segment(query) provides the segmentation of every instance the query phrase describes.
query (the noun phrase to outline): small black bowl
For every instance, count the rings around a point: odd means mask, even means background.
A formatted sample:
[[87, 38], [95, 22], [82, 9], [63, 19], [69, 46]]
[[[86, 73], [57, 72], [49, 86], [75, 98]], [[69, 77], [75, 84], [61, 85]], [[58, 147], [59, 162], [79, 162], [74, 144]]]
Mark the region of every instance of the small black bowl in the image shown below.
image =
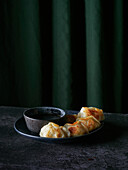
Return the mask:
[[23, 115], [28, 129], [32, 132], [39, 133], [41, 128], [49, 122], [53, 122], [59, 124], [61, 124], [61, 121], [62, 123], [65, 116], [65, 111], [59, 108], [51, 107], [34, 107], [36, 108], [31, 108], [24, 111]]

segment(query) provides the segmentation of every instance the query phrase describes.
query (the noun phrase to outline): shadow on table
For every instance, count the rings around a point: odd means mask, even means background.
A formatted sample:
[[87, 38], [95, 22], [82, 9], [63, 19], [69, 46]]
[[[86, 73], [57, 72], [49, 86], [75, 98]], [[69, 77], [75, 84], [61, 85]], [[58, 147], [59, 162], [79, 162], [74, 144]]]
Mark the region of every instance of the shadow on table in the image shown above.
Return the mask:
[[89, 141], [100, 143], [115, 141], [117, 138], [121, 138], [120, 137], [124, 131], [123, 129], [124, 128], [120, 126], [109, 122], [106, 122], [103, 128], [103, 129], [96, 134], [95, 133], [92, 137], [91, 135]]

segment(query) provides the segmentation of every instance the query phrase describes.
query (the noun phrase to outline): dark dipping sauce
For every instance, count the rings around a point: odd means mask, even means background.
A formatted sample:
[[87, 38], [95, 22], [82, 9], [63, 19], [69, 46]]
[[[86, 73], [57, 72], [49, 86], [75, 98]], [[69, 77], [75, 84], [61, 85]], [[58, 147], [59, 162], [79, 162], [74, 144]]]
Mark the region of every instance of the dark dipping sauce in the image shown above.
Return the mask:
[[62, 125], [64, 117], [65, 117], [65, 113], [62, 109], [51, 107], [36, 107], [38, 108], [34, 108], [26, 110], [23, 114], [26, 122], [26, 124], [29, 130], [35, 133], [39, 133], [40, 130], [42, 126], [46, 125], [48, 122], [52, 122], [58, 124], [58, 125]]
[[31, 118], [41, 120], [53, 120], [61, 118], [61, 115], [54, 114], [44, 113], [42, 114], [37, 114], [31, 115]]
[[39, 113], [31, 115], [31, 118], [37, 120], [46, 120], [50, 122], [53, 122], [59, 125], [64, 125], [65, 123], [64, 119], [60, 116], [62, 115], [57, 114], [43, 113], [44, 114]]

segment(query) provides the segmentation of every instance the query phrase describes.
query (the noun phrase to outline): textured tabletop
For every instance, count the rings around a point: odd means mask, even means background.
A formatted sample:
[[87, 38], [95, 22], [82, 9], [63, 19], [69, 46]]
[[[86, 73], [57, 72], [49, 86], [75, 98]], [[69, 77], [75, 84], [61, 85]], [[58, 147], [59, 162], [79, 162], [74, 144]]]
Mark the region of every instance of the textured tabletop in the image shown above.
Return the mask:
[[[76, 141], [72, 143], [59, 144], [51, 143], [43, 143], [21, 135], [17, 133], [14, 129], [14, 123], [18, 118], [22, 116], [24, 108], [7, 107], [0, 107], [0, 169], [3, 170], [5, 169], [10, 170], [23, 170], [21, 169], [33, 170], [64, 169], [68, 170], [69, 169], [93, 169], [101, 170], [108, 169], [113, 169], [117, 170], [128, 169], [128, 114], [105, 113], [105, 118], [106, 116], [104, 127], [97, 133], [91, 137], [84, 139], [81, 141]], [[76, 113], [77, 111], [67, 111], [67, 113], [71, 112]]]

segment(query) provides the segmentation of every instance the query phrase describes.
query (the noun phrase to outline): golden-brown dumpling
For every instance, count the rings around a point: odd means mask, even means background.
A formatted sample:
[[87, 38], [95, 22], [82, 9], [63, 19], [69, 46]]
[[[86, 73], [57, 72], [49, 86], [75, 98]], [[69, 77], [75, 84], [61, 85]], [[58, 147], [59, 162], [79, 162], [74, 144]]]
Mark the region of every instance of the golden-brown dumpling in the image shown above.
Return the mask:
[[75, 136], [79, 136], [84, 134], [89, 133], [87, 126], [83, 124], [79, 121], [74, 122], [73, 124], [67, 123], [63, 126], [66, 127], [67, 130], [70, 131], [70, 135], [71, 137]]
[[49, 122], [49, 123], [41, 128], [40, 132], [39, 136], [40, 134], [40, 137], [55, 138], [62, 138], [70, 136], [70, 132], [66, 130], [68, 129], [64, 128], [66, 127], [60, 126], [52, 122]]
[[100, 127], [101, 123], [99, 122], [102, 120], [104, 120], [104, 115], [102, 109], [100, 109], [92, 107], [82, 107], [78, 115], [74, 114], [75, 115], [69, 115], [65, 116], [65, 121], [67, 122], [64, 126], [60, 126], [52, 122], [50, 122], [46, 125], [41, 128], [40, 133], [40, 137], [55, 138], [63, 138], [68, 137], [79, 136], [84, 134], [88, 134], [91, 131], [99, 127]]
[[77, 117], [80, 118], [82, 118], [87, 117], [92, 115], [93, 116], [99, 121], [100, 121], [104, 120], [104, 116], [103, 111], [104, 110], [93, 107], [82, 107], [80, 111], [81, 112], [79, 112]]
[[99, 127], [101, 124], [96, 118], [92, 116], [89, 116], [85, 118], [78, 118], [77, 121], [78, 121], [83, 125], [87, 127], [89, 132]]

